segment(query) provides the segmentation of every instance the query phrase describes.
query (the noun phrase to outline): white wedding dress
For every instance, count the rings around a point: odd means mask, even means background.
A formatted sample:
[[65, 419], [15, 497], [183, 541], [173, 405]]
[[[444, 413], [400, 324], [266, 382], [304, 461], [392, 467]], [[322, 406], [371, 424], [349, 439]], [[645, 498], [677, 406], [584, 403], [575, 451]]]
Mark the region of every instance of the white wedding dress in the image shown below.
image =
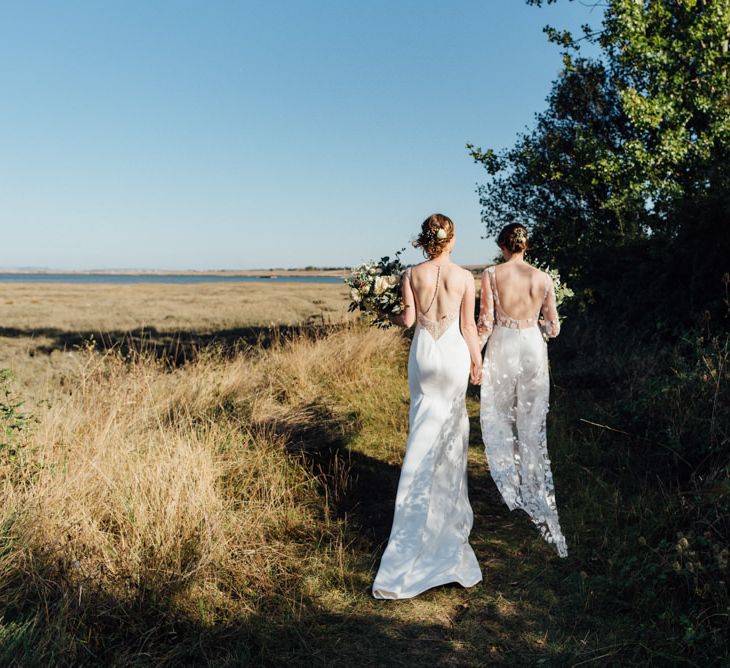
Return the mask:
[[566, 542], [560, 527], [546, 436], [546, 416], [549, 405], [549, 375], [547, 345], [542, 334], [552, 338], [559, 334], [560, 326], [556, 309], [554, 288], [551, 278], [545, 273], [545, 292], [541, 309], [544, 319], [541, 324], [536, 313], [534, 318], [515, 319], [506, 314], [501, 306], [494, 267], [487, 267], [483, 280], [478, 328], [482, 342], [488, 339], [482, 377], [480, 418], [485, 451], [491, 475], [509, 510], [520, 508], [530, 516], [547, 542], [553, 544], [559, 556], [567, 556]]
[[482, 576], [475, 554], [467, 541], [474, 521], [467, 490], [467, 460], [469, 423], [465, 402], [470, 366], [470, 353], [460, 330], [459, 308], [439, 321], [426, 318], [416, 303], [417, 319], [409, 356], [408, 375], [411, 401], [409, 434], [397, 492], [393, 523], [388, 544], [372, 587], [373, 597], [383, 599], [401, 599], [413, 597], [430, 588], [452, 582], [468, 587], [481, 582]]

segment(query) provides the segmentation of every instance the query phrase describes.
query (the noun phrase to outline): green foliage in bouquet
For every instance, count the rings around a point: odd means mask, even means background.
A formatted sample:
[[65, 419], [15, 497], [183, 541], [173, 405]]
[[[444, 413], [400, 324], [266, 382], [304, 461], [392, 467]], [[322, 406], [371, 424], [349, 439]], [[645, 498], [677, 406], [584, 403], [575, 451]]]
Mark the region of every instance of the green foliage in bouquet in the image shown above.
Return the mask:
[[353, 268], [350, 275], [343, 280], [350, 288], [351, 302], [347, 310], [351, 312], [358, 310], [365, 314], [373, 325], [382, 328], [386, 328], [392, 325], [390, 316], [402, 314], [403, 306], [400, 288], [401, 277], [405, 269], [400, 260], [400, 255], [405, 251], [404, 247], [392, 257], [384, 256], [378, 262], [372, 261], [361, 264]]
[[537, 261], [531, 258], [529, 261], [531, 265], [547, 273], [552, 279], [555, 291], [556, 299], [556, 306], [559, 310], [564, 303], [574, 297], [574, 292], [562, 279], [559, 270], [548, 265]]

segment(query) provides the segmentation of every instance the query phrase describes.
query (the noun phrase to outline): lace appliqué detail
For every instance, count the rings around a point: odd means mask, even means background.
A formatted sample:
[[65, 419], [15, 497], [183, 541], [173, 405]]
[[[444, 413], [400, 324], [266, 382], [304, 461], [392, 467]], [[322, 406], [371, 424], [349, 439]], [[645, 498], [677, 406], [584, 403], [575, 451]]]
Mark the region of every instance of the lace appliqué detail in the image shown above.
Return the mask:
[[560, 557], [567, 556], [566, 541], [561, 529], [557, 509], [551, 463], [547, 447], [546, 418], [549, 406], [547, 373], [529, 379], [516, 377], [500, 364], [501, 360], [488, 356], [484, 366], [485, 378], [482, 384], [481, 423], [490, 473], [509, 510], [522, 509], [528, 514], [546, 542], [552, 544]]
[[494, 323], [493, 314], [489, 315], [483, 314], [479, 316], [477, 323], [477, 330], [481, 349], [483, 348], [492, 332]]
[[493, 330], [494, 321], [493, 318], [485, 315], [481, 315], [477, 321], [477, 325], [479, 332], [487, 335], [488, 336]]
[[525, 329], [536, 325], [538, 321], [538, 318], [515, 319], [497, 311], [496, 316], [496, 324], [499, 326], [515, 329]]
[[418, 313], [417, 318], [419, 325], [429, 332], [434, 339], [437, 340], [444, 334], [459, 316], [459, 311], [445, 316], [439, 320], [433, 320]]
[[560, 324], [559, 320], [539, 320], [539, 326], [542, 333], [545, 338], [552, 338], [557, 337], [560, 331]]

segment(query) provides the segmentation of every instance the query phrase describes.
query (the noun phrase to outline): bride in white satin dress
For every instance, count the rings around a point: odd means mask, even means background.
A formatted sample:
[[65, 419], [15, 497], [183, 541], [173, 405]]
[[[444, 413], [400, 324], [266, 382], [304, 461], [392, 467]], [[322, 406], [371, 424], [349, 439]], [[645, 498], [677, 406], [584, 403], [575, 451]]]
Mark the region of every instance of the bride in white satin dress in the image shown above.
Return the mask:
[[468, 539], [474, 521], [467, 490], [467, 458], [469, 425], [465, 401], [465, 394], [470, 376], [473, 383], [480, 383], [482, 363], [474, 314], [475, 288], [472, 274], [449, 260], [455, 240], [453, 221], [440, 214], [434, 214], [423, 223], [421, 233], [413, 245], [422, 248], [429, 260], [409, 269], [403, 277], [402, 291], [405, 307], [403, 315], [394, 321], [405, 327], [416, 326], [409, 354], [408, 375], [411, 401], [408, 439], [397, 492], [392, 530], [372, 588], [373, 597], [383, 599], [411, 598], [432, 587], [453, 582], [469, 588], [482, 580], [482, 573]]
[[524, 262], [524, 252], [528, 246], [527, 229], [518, 224], [509, 224], [501, 232], [497, 240], [506, 261], [502, 264], [489, 267], [483, 272], [478, 326], [481, 345], [488, 340], [481, 391], [480, 422], [490, 473], [509, 510], [520, 508], [529, 515], [547, 542], [553, 545], [559, 556], [567, 557], [567, 546], [560, 525], [556, 504], [551, 465], [547, 449], [546, 420], [549, 404], [549, 371], [546, 338], [556, 337], [560, 330], [553, 282], [550, 276]]

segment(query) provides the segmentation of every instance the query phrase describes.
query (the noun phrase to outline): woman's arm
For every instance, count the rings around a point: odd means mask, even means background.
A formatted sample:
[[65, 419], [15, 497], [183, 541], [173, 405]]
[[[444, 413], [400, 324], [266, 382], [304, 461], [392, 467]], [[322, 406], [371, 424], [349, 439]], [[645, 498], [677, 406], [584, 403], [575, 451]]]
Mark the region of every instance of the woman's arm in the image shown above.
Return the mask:
[[466, 277], [466, 287], [464, 297], [461, 304], [460, 325], [462, 334], [467, 344], [471, 358], [470, 381], [474, 384], [481, 384], [482, 364], [481, 349], [476, 324], [474, 319], [475, 301], [475, 293], [474, 280], [471, 272], [464, 270]]
[[481, 283], [480, 308], [479, 312], [478, 329], [480, 348], [483, 348], [492, 332], [494, 323], [494, 301], [487, 269], [482, 272]]
[[560, 323], [557, 311], [555, 290], [553, 281], [549, 275], [545, 274], [547, 282], [546, 292], [541, 309], [543, 319], [541, 324], [543, 332], [548, 338], [552, 338], [557, 337], [560, 332]]
[[391, 321], [395, 324], [405, 328], [410, 328], [416, 322], [416, 315], [415, 300], [410, 279], [410, 268], [403, 272], [401, 287], [401, 294], [404, 305], [402, 314], [392, 316]]

